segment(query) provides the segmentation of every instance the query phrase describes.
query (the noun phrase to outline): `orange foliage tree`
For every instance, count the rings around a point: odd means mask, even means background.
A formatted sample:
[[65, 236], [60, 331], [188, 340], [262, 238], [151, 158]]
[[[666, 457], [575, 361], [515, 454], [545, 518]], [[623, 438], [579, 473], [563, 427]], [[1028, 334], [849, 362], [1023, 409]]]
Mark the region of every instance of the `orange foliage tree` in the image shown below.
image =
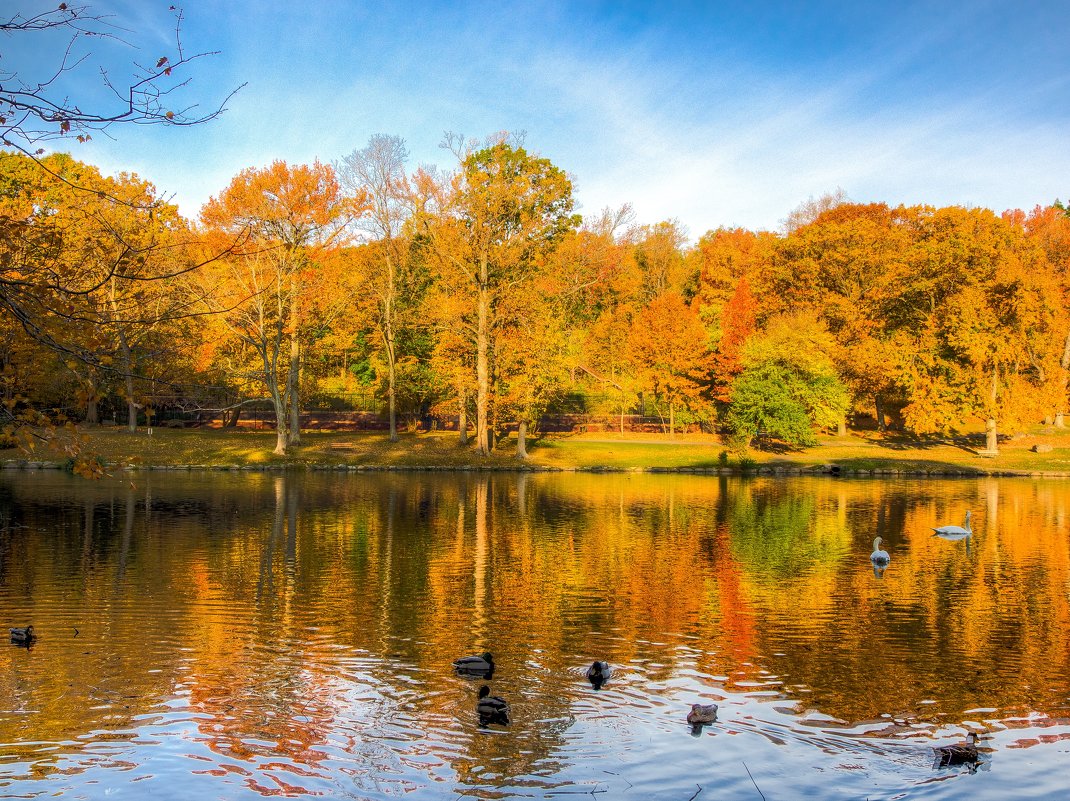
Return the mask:
[[364, 210], [365, 197], [344, 197], [332, 167], [317, 162], [292, 167], [282, 160], [262, 169], [250, 168], [239, 173], [219, 196], [211, 198], [201, 211], [202, 224], [231, 236], [247, 234], [249, 244], [220, 270], [198, 277], [203, 301], [225, 320], [230, 332], [256, 351], [260, 378], [270, 398], [276, 415], [276, 454], [285, 454], [289, 446], [300, 443], [300, 384], [304, 320], [319, 256], [345, 241], [349, 220]]
[[670, 437], [675, 433], [676, 410], [681, 404], [692, 411], [698, 411], [702, 405], [701, 398], [702, 383], [707, 370], [708, 353], [705, 332], [697, 313], [678, 293], [669, 292], [654, 299], [635, 314], [629, 334], [628, 346], [642, 383], [667, 405]]

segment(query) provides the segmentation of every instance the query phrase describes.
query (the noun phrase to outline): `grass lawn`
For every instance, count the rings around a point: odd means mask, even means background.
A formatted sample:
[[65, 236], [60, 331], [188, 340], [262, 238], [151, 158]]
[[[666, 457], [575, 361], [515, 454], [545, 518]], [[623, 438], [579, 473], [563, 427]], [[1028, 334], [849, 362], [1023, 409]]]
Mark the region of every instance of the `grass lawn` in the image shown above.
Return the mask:
[[[362, 432], [303, 432], [303, 443], [287, 457], [273, 456], [274, 434], [269, 431], [213, 429], [156, 429], [151, 437], [143, 430], [133, 435], [115, 428], [86, 429], [86, 450], [112, 465], [153, 466], [178, 465], [217, 466], [330, 466], [334, 465], [456, 468], [471, 467], [514, 468], [522, 464], [513, 457], [515, 439], [506, 442], [486, 460], [457, 444], [456, 432], [404, 433], [398, 443], [390, 443], [386, 434]], [[872, 432], [853, 432], [844, 437], [822, 437], [817, 447], [799, 450], [774, 447], [750, 451], [743, 459], [742, 466], [802, 468], [834, 463], [845, 469], [870, 470], [995, 472], [1010, 471], [1070, 473], [1070, 430], [1039, 427], [1001, 443], [1000, 457], [982, 458], [972, 450], [980, 445], [976, 438], [922, 438]], [[593, 433], [549, 436], [530, 444], [528, 466], [569, 469], [696, 469], [741, 466], [738, 455], [721, 456], [726, 447], [714, 435], [680, 435], [672, 440], [661, 434], [624, 434]], [[16, 450], [0, 450], [0, 460], [26, 460], [26, 455]], [[1036, 444], [1052, 445], [1053, 451], [1039, 455], [1029, 449]], [[62, 462], [64, 458], [43, 452], [32, 458]]]

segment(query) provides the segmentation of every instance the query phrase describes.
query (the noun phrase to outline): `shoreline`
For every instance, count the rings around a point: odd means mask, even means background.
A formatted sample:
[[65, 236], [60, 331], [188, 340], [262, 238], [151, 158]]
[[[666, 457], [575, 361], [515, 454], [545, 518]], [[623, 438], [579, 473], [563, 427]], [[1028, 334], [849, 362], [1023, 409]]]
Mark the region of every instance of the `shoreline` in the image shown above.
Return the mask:
[[[280, 463], [276, 464], [233, 464], [116, 465], [107, 467], [107, 473], [172, 472], [258, 472], [417, 473], [428, 472], [461, 473], [484, 472], [493, 473], [670, 474], [712, 475], [734, 477], [785, 477], [818, 476], [833, 478], [1023, 478], [1070, 479], [1070, 471], [1037, 471], [1006, 469], [995, 470], [943, 468], [939, 469], [903, 468], [850, 468], [833, 464], [813, 466], [756, 465], [750, 468], [733, 467], [591, 466], [561, 466], [537, 464], [437, 465], [377, 465]], [[0, 466], [0, 472], [70, 471], [65, 463], [36, 460], [5, 460]]]

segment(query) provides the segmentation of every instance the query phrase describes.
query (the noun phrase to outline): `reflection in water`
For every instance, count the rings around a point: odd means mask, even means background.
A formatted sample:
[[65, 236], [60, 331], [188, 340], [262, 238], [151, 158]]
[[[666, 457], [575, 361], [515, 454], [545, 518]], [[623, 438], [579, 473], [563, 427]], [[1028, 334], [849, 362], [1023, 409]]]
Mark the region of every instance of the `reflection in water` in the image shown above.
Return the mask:
[[[0, 787], [13, 794], [225, 796], [296, 795], [437, 798], [455, 791], [479, 797], [629, 791], [637, 798], [687, 798], [700, 783], [727, 797], [754, 795], [742, 762], [771, 766], [753, 778], [773, 797], [884, 797], [930, 786], [933, 742], [961, 740], [967, 729], [986, 729], [1000, 768], [978, 777], [995, 798], [1028, 780], [1041, 796], [1057, 779], [1037, 778], [1070, 741], [1070, 545], [1066, 528], [1070, 487], [1056, 482], [978, 480], [905, 482], [625, 475], [211, 475], [147, 474], [130, 481], [83, 482], [60, 474], [5, 474], [0, 487], [0, 621], [37, 627], [36, 647], [0, 649]], [[478, 686], [452, 667], [458, 653], [494, 652], [493, 696], [509, 699], [511, 725], [481, 729]], [[969, 506], [984, 509], [981, 527], [961, 545], [931, 536], [933, 524]], [[716, 736], [718, 759], [711, 759], [709, 736], [687, 737], [682, 720], [696, 697], [720, 703], [719, 723], [696, 733]], [[859, 570], [874, 534], [895, 545], [896, 570]], [[601, 686], [589, 675], [592, 655], [613, 665], [613, 680]]]

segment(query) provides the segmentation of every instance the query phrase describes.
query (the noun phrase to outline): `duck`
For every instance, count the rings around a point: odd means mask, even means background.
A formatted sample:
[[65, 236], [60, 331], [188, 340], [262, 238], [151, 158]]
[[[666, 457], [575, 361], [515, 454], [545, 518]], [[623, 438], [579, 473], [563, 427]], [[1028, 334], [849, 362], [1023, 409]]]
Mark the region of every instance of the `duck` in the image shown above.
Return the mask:
[[938, 766], [945, 766], [958, 765], [977, 762], [978, 752], [976, 745], [978, 738], [976, 733], [970, 732], [967, 737], [965, 743], [935, 747], [934, 749]]
[[606, 661], [594, 661], [587, 670], [585, 675], [595, 689], [600, 689], [603, 684], [612, 676], [612, 668]]
[[13, 627], [9, 629], [10, 637], [10, 642], [21, 645], [31, 645], [36, 639], [33, 625], [23, 627]]
[[718, 708], [717, 704], [702, 705], [697, 703], [692, 705], [691, 709], [687, 716], [687, 723], [694, 725], [698, 725], [707, 724], [715, 722]]
[[886, 565], [890, 560], [890, 554], [879, 547], [883, 539], [879, 536], [873, 540], [873, 551], [870, 557], [871, 561], [875, 564]]
[[491, 652], [486, 652], [481, 655], [463, 657], [454, 661], [453, 666], [458, 673], [478, 676], [486, 678], [491, 678], [495, 669], [495, 665]]
[[972, 530], [970, 526], [971, 511], [967, 510], [963, 526], [948, 525], [937, 528], [933, 528], [934, 536], [938, 536], [947, 539], [961, 539], [972, 535]]
[[477, 712], [479, 716], [481, 726], [493, 723], [505, 725], [509, 725], [509, 705], [502, 697], [490, 695], [490, 689], [488, 685], [482, 685], [478, 691]]

